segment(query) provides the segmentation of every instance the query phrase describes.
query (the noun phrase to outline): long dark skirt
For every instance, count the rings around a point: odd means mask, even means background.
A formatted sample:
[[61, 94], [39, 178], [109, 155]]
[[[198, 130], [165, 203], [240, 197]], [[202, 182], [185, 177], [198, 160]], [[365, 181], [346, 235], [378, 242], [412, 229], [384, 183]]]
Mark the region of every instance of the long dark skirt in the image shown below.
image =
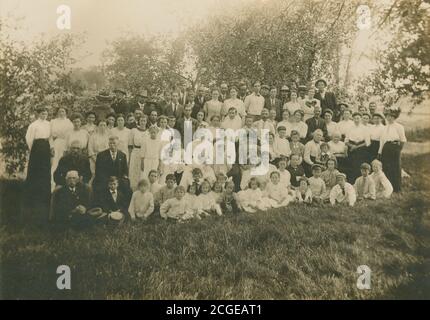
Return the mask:
[[383, 147], [381, 157], [381, 161], [383, 166], [383, 170], [386, 176], [391, 183], [393, 187], [394, 192], [401, 192], [401, 146], [393, 143], [386, 142]]
[[347, 173], [348, 178], [348, 182], [352, 184], [356, 182], [354, 181], [361, 175], [361, 171], [360, 167], [362, 163], [368, 161], [368, 152], [367, 147], [361, 147], [359, 148], [348, 152], [348, 160], [349, 169]]
[[370, 164], [373, 160], [377, 159], [377, 157], [380, 145], [380, 142], [375, 140], [372, 140], [370, 145], [368, 148], [368, 157], [369, 155], [368, 163]]
[[349, 169], [349, 167], [348, 158], [344, 157], [336, 157], [337, 163], [337, 168], [339, 172], [343, 173], [348, 175]]
[[25, 197], [27, 201], [28, 208], [35, 210], [47, 218], [50, 201], [51, 191], [51, 159], [50, 146], [48, 140], [40, 139], [36, 139], [33, 143], [30, 154], [26, 182], [26, 190]]

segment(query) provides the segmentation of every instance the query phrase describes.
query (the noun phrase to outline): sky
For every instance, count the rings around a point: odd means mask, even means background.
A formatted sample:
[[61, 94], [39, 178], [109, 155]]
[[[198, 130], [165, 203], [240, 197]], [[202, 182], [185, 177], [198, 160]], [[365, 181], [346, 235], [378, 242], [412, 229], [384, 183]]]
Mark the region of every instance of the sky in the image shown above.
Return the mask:
[[[210, 15], [213, 10], [228, 10], [228, 6], [233, 6], [237, 3], [256, 0], [0, 0], [0, 17], [9, 17], [9, 20], [18, 23], [19, 28], [10, 35], [13, 39], [29, 42], [42, 35], [48, 37], [65, 32], [85, 34], [85, 43], [73, 54], [78, 60], [76, 67], [87, 67], [101, 64], [101, 53], [107, 48], [108, 42], [128, 33], [133, 33], [147, 35], [161, 34], [174, 36], [190, 25], [197, 23]], [[59, 16], [56, 9], [61, 5], [68, 5], [71, 10], [71, 30], [58, 30], [57, 25], [57, 20]], [[354, 45], [354, 52], [367, 51], [369, 31], [363, 30], [358, 33], [357, 40]], [[364, 58], [361, 62], [353, 63], [354, 73], [364, 73], [369, 69], [369, 61]]]
[[[160, 34], [175, 35], [189, 25], [207, 17], [215, 6], [219, 5], [222, 0], [0, 0], [0, 17], [10, 16], [11, 21], [19, 21], [20, 29], [13, 33], [12, 37], [17, 40], [30, 41], [43, 34], [49, 37], [63, 32], [86, 33], [86, 42], [79, 53], [81, 57], [79, 64], [84, 67], [99, 63], [100, 55], [107, 45], [107, 41], [111, 41], [120, 36], [130, 32], [148, 35]], [[56, 12], [59, 5], [68, 5], [71, 10], [71, 31], [57, 29], [57, 20], [60, 15]]]

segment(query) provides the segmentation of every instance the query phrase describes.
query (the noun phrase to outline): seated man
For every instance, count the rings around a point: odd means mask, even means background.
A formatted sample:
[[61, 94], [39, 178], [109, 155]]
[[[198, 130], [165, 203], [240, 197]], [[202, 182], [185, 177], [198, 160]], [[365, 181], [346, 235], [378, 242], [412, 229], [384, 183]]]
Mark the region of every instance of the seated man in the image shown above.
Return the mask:
[[89, 205], [90, 192], [87, 186], [79, 183], [80, 178], [78, 172], [74, 170], [66, 172], [65, 182], [65, 186], [62, 186], [53, 193], [52, 206], [51, 212], [55, 221], [66, 223], [76, 218], [84, 217]]
[[81, 153], [80, 145], [79, 141], [73, 141], [71, 144], [70, 151], [60, 158], [58, 166], [54, 173], [54, 180], [57, 186], [66, 186], [66, 174], [70, 171], [77, 171], [79, 176], [79, 181], [85, 184], [88, 184], [91, 178], [90, 163], [88, 157]]

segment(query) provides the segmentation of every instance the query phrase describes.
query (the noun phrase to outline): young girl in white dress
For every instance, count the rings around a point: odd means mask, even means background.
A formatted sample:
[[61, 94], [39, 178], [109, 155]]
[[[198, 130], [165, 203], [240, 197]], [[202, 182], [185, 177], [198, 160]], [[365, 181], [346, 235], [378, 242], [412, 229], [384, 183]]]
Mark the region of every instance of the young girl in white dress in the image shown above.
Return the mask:
[[130, 155], [129, 176], [130, 182], [130, 186], [134, 192], [136, 190], [138, 181], [140, 180], [142, 175], [141, 164], [141, 148], [144, 144], [148, 134], [146, 129], [147, 121], [147, 116], [143, 115], [139, 120], [138, 127], [131, 130], [130, 134], [129, 149], [131, 150]]
[[262, 207], [266, 206], [261, 203], [263, 197], [263, 193], [259, 188], [259, 182], [257, 178], [253, 177], [249, 180], [248, 189], [238, 192], [238, 196], [239, 204], [241, 209], [248, 213], [254, 213]]
[[222, 213], [220, 205], [220, 204], [215, 201], [213, 194], [211, 194], [211, 186], [209, 182], [210, 181], [205, 180], [201, 183], [200, 188], [200, 193], [197, 198], [197, 213], [200, 215], [205, 215], [207, 216], [214, 212], [221, 217]]
[[382, 163], [378, 160], [374, 159], [371, 164], [373, 173], [368, 176], [373, 180], [375, 184], [376, 193], [376, 197], [377, 199], [386, 198], [384, 199], [390, 198], [392, 193], [393, 193], [393, 187], [391, 183], [386, 176], [382, 169]]
[[293, 199], [291, 193], [290, 188], [284, 186], [280, 181], [280, 175], [278, 171], [273, 171], [270, 176], [271, 181], [266, 187], [268, 198], [269, 196], [271, 207], [275, 208], [284, 207], [288, 205]]
[[141, 154], [143, 169], [142, 167], [143, 173], [143, 177], [147, 176], [151, 170], [155, 170], [160, 171], [160, 165], [161, 163], [160, 158], [160, 154], [162, 145], [159, 139], [157, 139], [158, 127], [151, 127], [148, 129], [149, 133], [149, 138], [147, 138], [141, 149]]

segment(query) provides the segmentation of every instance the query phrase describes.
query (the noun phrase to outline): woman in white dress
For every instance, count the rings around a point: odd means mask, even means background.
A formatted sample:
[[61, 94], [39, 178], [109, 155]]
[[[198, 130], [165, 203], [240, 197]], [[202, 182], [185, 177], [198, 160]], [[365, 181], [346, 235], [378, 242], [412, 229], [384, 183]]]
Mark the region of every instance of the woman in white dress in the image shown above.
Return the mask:
[[146, 115], [143, 115], [139, 120], [137, 127], [132, 129], [130, 133], [129, 148], [131, 150], [130, 154], [129, 177], [131, 190], [135, 191], [138, 183], [141, 178], [142, 174], [141, 165], [141, 149], [148, 135], [147, 130], [147, 123], [148, 119]]
[[88, 145], [89, 135], [87, 131], [81, 127], [82, 123], [82, 118], [81, 114], [78, 113], [71, 116], [71, 120], [73, 124], [73, 130], [69, 131], [67, 135], [66, 142], [66, 150], [69, 150], [72, 142], [77, 141], [79, 142], [79, 144], [81, 151], [85, 154], [87, 154], [87, 149]]
[[161, 168], [160, 153], [163, 145], [157, 137], [158, 129], [157, 127], [151, 127], [147, 130], [149, 131], [149, 136], [145, 140], [141, 148], [141, 161], [142, 169], [143, 173], [142, 178], [147, 178], [151, 170], [156, 170], [162, 176]]
[[129, 153], [128, 146], [130, 133], [130, 129], [126, 128], [125, 125], [125, 119], [124, 115], [120, 114], [118, 116], [117, 114], [116, 122], [117, 126], [112, 129], [111, 128], [110, 135], [119, 137], [118, 138], [118, 149], [126, 154], [127, 162], [128, 164], [129, 162]]
[[[51, 146], [54, 150], [54, 155], [51, 161], [51, 176], [54, 173], [58, 165], [59, 160], [63, 156], [66, 149], [66, 139], [69, 132], [73, 129], [73, 125], [71, 121], [67, 117], [67, 113], [66, 108], [62, 107], [58, 107], [56, 114], [56, 118], [50, 121], [51, 131], [51, 135], [50, 140]], [[55, 187], [55, 184], [52, 179], [52, 186]]]
[[327, 135], [328, 140], [331, 140], [334, 133], [338, 131], [338, 123], [337, 123], [332, 120], [333, 116], [333, 111], [330, 109], [326, 109], [323, 114], [323, 116], [327, 129], [328, 134]]
[[206, 121], [210, 121], [215, 114], [221, 118], [221, 111], [223, 103], [218, 100], [219, 94], [219, 93], [218, 89], [213, 89], [212, 92], [212, 99], [206, 102], [203, 107], [206, 117]]
[[88, 152], [90, 163], [90, 167], [93, 178], [95, 174], [95, 167], [97, 155], [100, 152], [108, 149], [109, 137], [109, 133], [106, 120], [103, 119], [99, 121], [96, 131], [90, 136], [88, 146]]
[[311, 87], [308, 91], [308, 95], [306, 99], [304, 99], [300, 100], [301, 106], [301, 108], [304, 113], [304, 121], [308, 120], [310, 118], [314, 117], [314, 108], [316, 107], [320, 107], [320, 102], [318, 99], [314, 98], [315, 93], [315, 89]]
[[224, 101], [224, 103], [221, 112], [221, 116], [223, 120], [227, 115], [230, 109], [231, 108], [235, 108], [243, 124], [246, 113], [245, 110], [244, 102], [238, 98], [237, 97], [238, 92], [236, 87], [231, 87], [230, 92], [230, 98]]
[[299, 101], [298, 100], [298, 96], [297, 91], [291, 91], [290, 96], [290, 101], [285, 103], [283, 107], [283, 110], [287, 110], [289, 112], [290, 116], [293, 116], [296, 110], [301, 110], [301, 105]]

